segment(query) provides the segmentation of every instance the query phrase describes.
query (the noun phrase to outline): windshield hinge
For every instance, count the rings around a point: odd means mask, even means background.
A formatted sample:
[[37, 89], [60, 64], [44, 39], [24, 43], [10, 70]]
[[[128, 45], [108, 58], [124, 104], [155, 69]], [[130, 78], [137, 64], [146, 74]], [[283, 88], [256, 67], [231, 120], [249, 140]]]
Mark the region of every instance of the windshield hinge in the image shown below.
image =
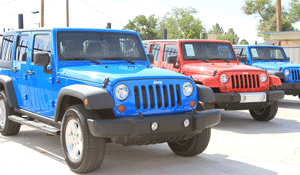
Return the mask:
[[106, 86], [109, 81], [109, 77], [106, 77], [103, 82], [103, 83], [102, 87], [105, 88], [106, 88]]

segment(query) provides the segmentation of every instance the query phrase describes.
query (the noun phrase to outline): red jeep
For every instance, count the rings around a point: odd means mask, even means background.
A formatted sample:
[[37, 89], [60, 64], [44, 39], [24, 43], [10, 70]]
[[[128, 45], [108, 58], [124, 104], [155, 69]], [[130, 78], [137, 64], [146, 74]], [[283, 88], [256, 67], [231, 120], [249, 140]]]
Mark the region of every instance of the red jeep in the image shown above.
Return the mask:
[[147, 53], [152, 53], [154, 56], [154, 66], [178, 72], [191, 77], [198, 84], [210, 87], [215, 92], [216, 102], [207, 102], [197, 106], [199, 110], [204, 107], [205, 109], [218, 108], [228, 110], [241, 110], [248, 109], [255, 120], [262, 121], [268, 121], [274, 118], [278, 109], [278, 101], [284, 98], [284, 91], [275, 91], [273, 87], [282, 85], [279, 78], [274, 76], [269, 76], [264, 70], [246, 65], [240, 65], [231, 43], [227, 41], [207, 40], [148, 40], [143, 42]]

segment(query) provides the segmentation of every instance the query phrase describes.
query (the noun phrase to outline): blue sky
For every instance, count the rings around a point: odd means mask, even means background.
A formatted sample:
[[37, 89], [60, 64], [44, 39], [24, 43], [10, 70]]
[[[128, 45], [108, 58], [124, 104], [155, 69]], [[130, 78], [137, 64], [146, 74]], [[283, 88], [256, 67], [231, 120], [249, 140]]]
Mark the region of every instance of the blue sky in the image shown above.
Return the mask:
[[[171, 0], [100, 0], [69, 0], [70, 12], [70, 27], [84, 27], [105, 28], [107, 23], [111, 21], [113, 29], [120, 29], [136, 16], [142, 14], [147, 16], [154, 14], [159, 17], [162, 17], [165, 13], [169, 11], [174, 7], [184, 7], [191, 6], [197, 9], [199, 12], [196, 17], [200, 18], [207, 30], [211, 29], [214, 24], [219, 23], [226, 32], [229, 28], [233, 28], [236, 33], [241, 39], [245, 39], [252, 43], [256, 41], [263, 42], [263, 39], [257, 37], [257, 30], [256, 30], [259, 19], [259, 17], [244, 15], [241, 9], [245, 0]], [[40, 14], [32, 14], [31, 11], [36, 11], [40, 10], [40, 0], [0, 0], [0, 33], [2, 33], [2, 28], [17, 28], [18, 24], [17, 18], [17, 14], [22, 13], [24, 14], [24, 22], [25, 28], [37, 28], [40, 20]], [[66, 14], [65, 10], [66, 4], [66, 0], [45, 0], [45, 28], [60, 27], [66, 27]], [[287, 7], [290, 0], [282, 0], [282, 5]], [[294, 27], [300, 29], [300, 25], [298, 22]]]

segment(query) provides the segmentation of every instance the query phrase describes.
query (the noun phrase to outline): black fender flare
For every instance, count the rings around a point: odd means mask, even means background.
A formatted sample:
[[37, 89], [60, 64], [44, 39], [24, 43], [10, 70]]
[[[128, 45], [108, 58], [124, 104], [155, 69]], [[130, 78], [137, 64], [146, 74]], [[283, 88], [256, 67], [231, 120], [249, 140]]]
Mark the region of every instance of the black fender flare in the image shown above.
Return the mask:
[[267, 70], [267, 72], [269, 75], [273, 75], [279, 77], [281, 79], [285, 79], [285, 76], [283, 72], [279, 71], [273, 71]]
[[[108, 109], [115, 108], [115, 105], [111, 96], [107, 90], [97, 87], [86, 85], [73, 85], [62, 88], [59, 92], [59, 95], [58, 95], [55, 113], [54, 120], [56, 122], [58, 121], [60, 110], [62, 105], [61, 104], [64, 97], [64, 96], [68, 96], [75, 97], [82, 100], [82, 101], [84, 105], [85, 109], [93, 110], [94, 109]], [[87, 105], [84, 102], [86, 98], [88, 101]]]
[[18, 103], [16, 97], [13, 84], [11, 77], [4, 75], [0, 75], [0, 82], [3, 86], [6, 93], [8, 99], [9, 107], [18, 107]]
[[196, 84], [198, 85], [196, 85], [197, 87], [198, 97], [198, 101], [210, 103], [212, 103], [216, 101], [215, 95], [212, 89], [211, 88], [206, 86]]

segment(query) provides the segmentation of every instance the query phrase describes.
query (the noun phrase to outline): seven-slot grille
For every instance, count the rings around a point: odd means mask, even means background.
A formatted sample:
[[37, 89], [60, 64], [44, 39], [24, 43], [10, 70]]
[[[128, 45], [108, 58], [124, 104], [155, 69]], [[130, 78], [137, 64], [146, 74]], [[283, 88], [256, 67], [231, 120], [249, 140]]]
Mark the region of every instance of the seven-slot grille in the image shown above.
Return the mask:
[[300, 71], [298, 70], [290, 70], [292, 75], [292, 80], [296, 81], [300, 81]]
[[134, 86], [135, 103], [136, 109], [158, 108], [166, 107], [164, 108], [170, 107], [181, 106], [181, 99], [180, 88], [179, 84], [175, 85], [169, 84], [171, 85], [150, 85]]
[[232, 87], [232, 89], [244, 89], [259, 88], [260, 86], [259, 75], [257, 74], [241, 74], [239, 75], [231, 75]]

